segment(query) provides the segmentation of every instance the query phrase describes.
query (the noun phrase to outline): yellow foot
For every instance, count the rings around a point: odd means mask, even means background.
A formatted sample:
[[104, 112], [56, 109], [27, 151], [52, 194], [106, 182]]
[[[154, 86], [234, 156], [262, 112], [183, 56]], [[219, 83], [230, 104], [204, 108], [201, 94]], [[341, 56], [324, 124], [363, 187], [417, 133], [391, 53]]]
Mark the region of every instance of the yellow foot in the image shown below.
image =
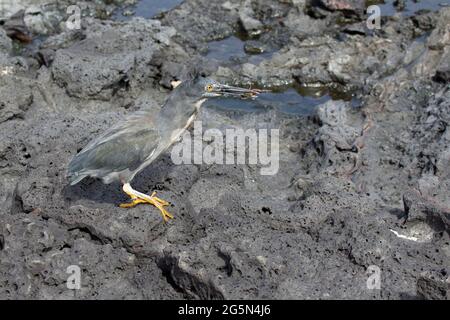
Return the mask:
[[133, 198], [131, 202], [127, 203], [122, 203], [118, 205], [122, 208], [132, 208], [139, 204], [144, 203], [148, 203], [148, 202], [142, 199], [137, 198]]
[[169, 220], [175, 218], [171, 214], [164, 209], [164, 206], [166, 206], [170, 204], [166, 201], [161, 199], [155, 196], [156, 192], [153, 192], [151, 196], [140, 194], [139, 195], [133, 194], [127, 192], [127, 194], [131, 197], [132, 201], [129, 203], [125, 203], [118, 205], [122, 208], [130, 208], [134, 207], [139, 204], [144, 203], [152, 204], [153, 205], [157, 208], [158, 208], [162, 217], [164, 221], [164, 222], [168, 222]]

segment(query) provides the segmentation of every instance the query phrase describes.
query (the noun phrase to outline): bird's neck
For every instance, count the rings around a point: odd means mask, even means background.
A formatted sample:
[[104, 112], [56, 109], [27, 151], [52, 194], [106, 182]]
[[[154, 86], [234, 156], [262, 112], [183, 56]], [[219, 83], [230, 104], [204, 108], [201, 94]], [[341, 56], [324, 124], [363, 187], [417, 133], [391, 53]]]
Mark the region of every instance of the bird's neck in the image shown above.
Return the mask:
[[202, 105], [206, 100], [206, 98], [200, 100], [194, 101], [186, 101], [180, 104], [173, 104], [168, 101], [166, 103], [162, 108], [158, 118], [157, 126], [164, 129], [163, 132], [170, 132], [174, 130], [178, 130], [185, 127], [190, 119], [194, 119], [197, 113], [199, 112]]
[[199, 108], [203, 105], [202, 104], [208, 99], [204, 98], [200, 100], [195, 103], [194, 104], [195, 107], [197, 112], [201, 109]]

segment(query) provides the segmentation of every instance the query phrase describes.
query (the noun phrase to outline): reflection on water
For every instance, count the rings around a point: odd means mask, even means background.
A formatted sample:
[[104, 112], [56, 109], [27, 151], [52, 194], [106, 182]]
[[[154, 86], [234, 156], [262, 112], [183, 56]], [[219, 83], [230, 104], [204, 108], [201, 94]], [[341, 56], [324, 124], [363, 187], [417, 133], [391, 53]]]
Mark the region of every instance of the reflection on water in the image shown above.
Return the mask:
[[234, 36], [232, 36], [225, 39], [217, 41], [213, 41], [208, 43], [208, 52], [206, 56], [207, 58], [219, 60], [228, 60], [231, 58], [236, 57], [240, 58], [245, 57], [246, 53], [244, 51], [244, 46], [245, 42]]
[[282, 113], [301, 116], [306, 116], [314, 114], [316, 107], [330, 100], [341, 100], [350, 101], [352, 106], [357, 106], [358, 102], [350, 92], [339, 91], [335, 89], [323, 86], [321, 87], [290, 87], [276, 88], [270, 92], [266, 93], [260, 94], [258, 98], [254, 100], [239, 100], [226, 98], [212, 99], [206, 102], [205, 105], [211, 108], [215, 108], [225, 110], [235, 110], [247, 112], [260, 112], [270, 109], [274, 109]]
[[366, 0], [366, 6], [375, 4], [379, 6], [382, 16], [392, 16], [398, 12], [404, 15], [409, 16], [413, 15], [416, 12], [423, 9], [427, 10], [436, 11], [443, 7], [444, 4], [450, 5], [450, 0], [405, 0], [405, 9], [397, 11], [397, 9], [394, 5], [395, 0]]
[[[128, 7], [122, 8], [117, 9], [113, 14], [112, 19], [114, 20], [123, 21], [131, 19], [133, 17], [141, 17], [149, 19], [152, 18], [156, 15], [171, 9], [182, 2], [184, 0], [163, 0], [165, 1], [157, 0], [140, 0], [134, 5]], [[127, 15], [126, 12], [133, 12], [133, 15]]]
[[353, 92], [339, 88], [335, 86], [303, 86], [299, 85], [295, 87], [296, 91], [303, 96], [315, 98], [319, 98], [325, 96], [329, 96], [331, 99], [336, 100], [352, 101], [354, 98]]

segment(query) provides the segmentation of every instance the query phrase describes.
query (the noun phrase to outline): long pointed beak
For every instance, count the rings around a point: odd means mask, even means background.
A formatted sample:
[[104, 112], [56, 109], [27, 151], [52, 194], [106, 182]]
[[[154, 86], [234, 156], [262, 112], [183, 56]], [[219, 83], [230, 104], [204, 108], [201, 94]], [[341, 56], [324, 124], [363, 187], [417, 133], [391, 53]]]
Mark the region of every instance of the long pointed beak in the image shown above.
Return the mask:
[[267, 90], [253, 89], [249, 89], [238, 87], [220, 84], [214, 89], [214, 93], [218, 94], [219, 96], [230, 97], [235, 97], [243, 99], [255, 99], [260, 93], [264, 92], [268, 92]]

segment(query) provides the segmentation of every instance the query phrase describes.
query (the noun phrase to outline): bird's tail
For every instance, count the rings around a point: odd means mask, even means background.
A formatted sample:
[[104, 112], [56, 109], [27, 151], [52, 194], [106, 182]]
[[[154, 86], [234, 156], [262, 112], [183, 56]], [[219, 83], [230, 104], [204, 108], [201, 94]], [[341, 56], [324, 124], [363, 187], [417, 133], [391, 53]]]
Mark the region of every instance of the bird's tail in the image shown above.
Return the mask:
[[78, 154], [73, 157], [73, 158], [69, 164], [68, 167], [67, 171], [67, 175], [66, 175], [70, 182], [70, 185], [74, 185], [81, 181], [82, 180], [88, 175], [84, 173], [83, 174], [83, 169], [84, 155], [82, 154]]

